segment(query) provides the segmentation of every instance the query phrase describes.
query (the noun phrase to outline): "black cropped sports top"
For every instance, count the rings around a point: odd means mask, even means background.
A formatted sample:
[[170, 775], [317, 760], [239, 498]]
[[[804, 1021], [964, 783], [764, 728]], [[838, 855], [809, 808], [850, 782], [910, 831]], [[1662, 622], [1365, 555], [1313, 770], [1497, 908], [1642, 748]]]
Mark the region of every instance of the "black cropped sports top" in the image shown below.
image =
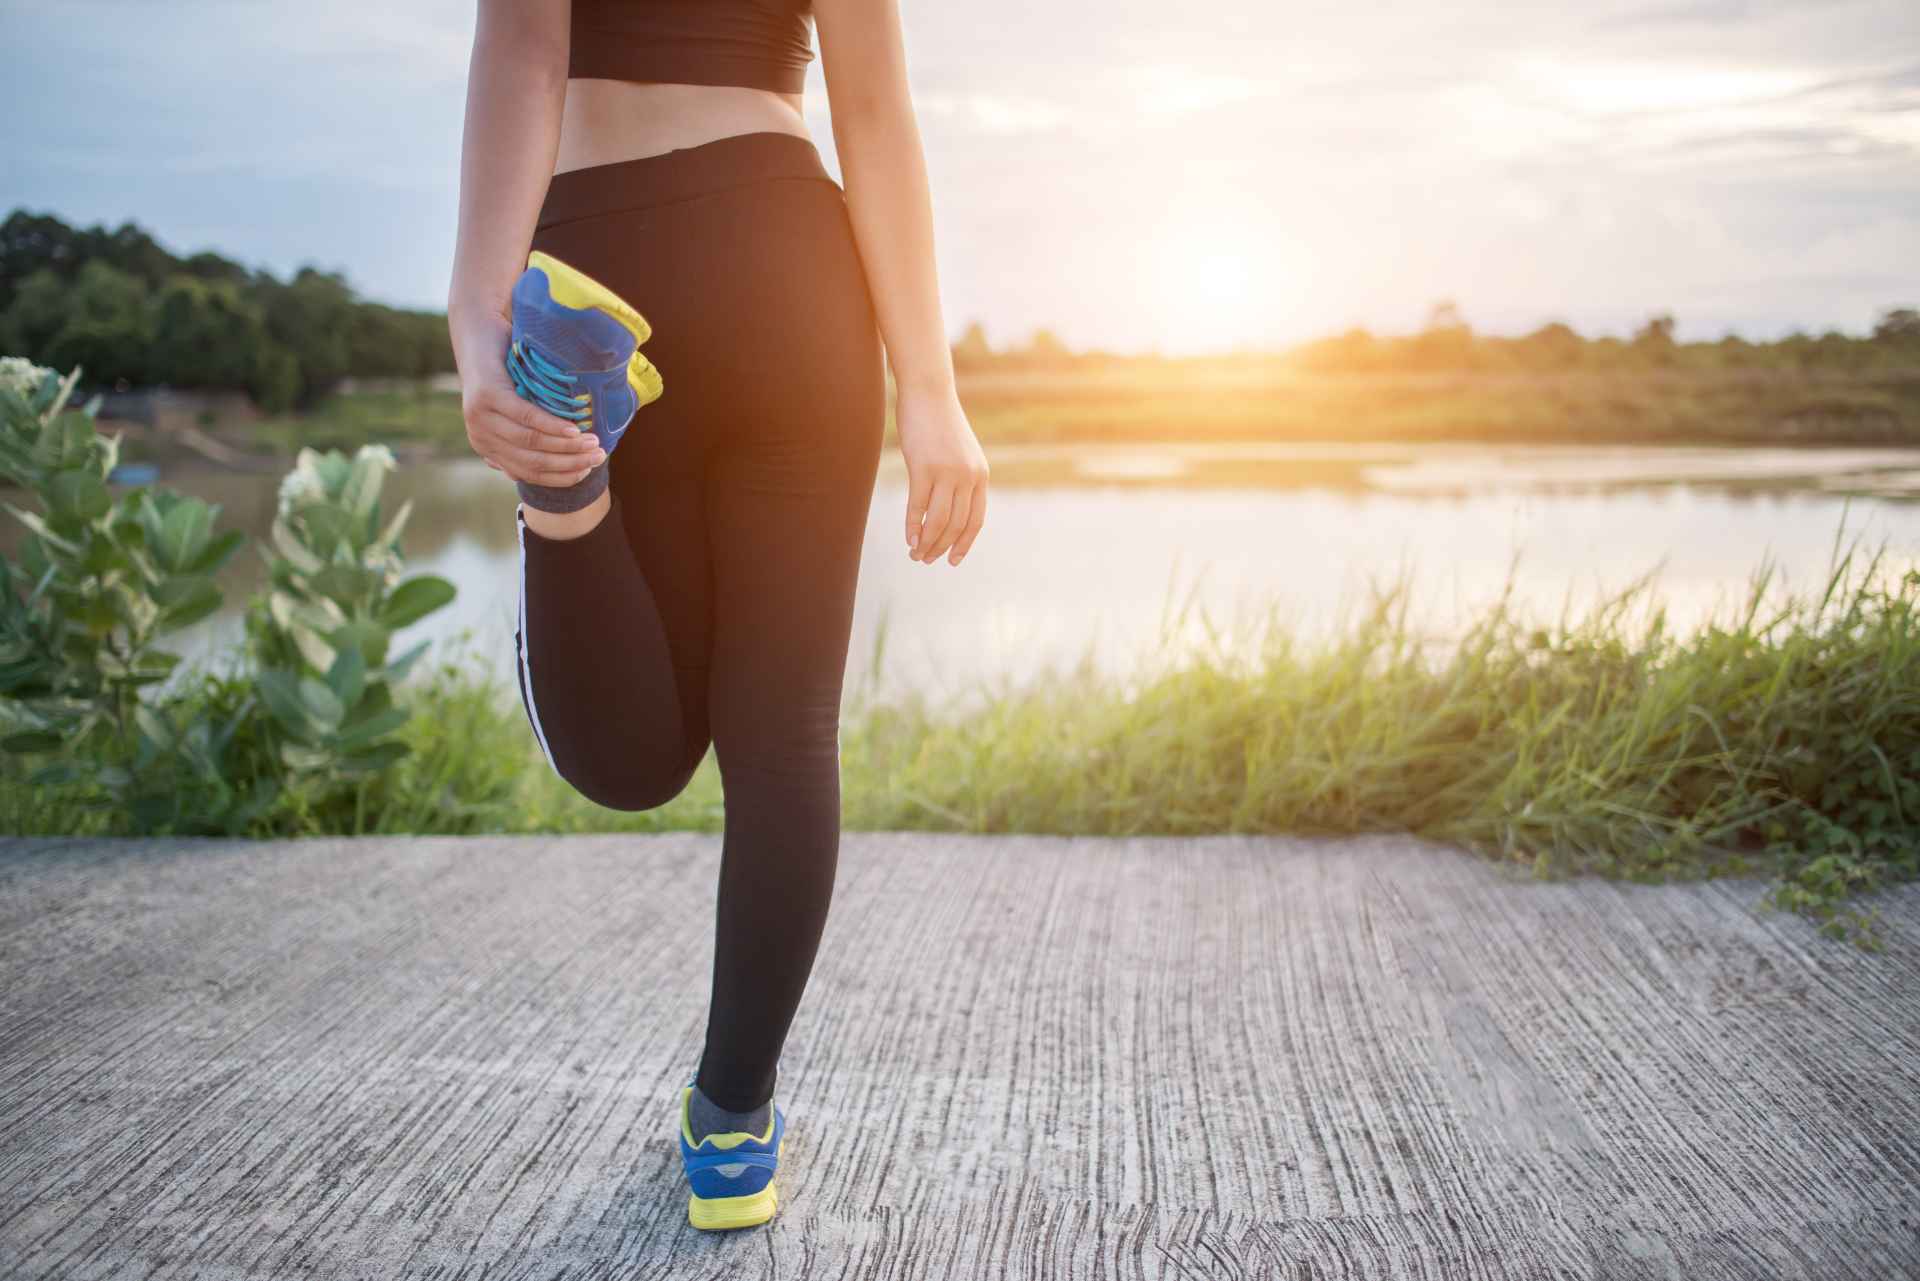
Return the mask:
[[744, 86], [789, 93], [802, 92], [807, 67], [813, 56], [811, 0], [572, 0], [569, 77], [688, 84]]

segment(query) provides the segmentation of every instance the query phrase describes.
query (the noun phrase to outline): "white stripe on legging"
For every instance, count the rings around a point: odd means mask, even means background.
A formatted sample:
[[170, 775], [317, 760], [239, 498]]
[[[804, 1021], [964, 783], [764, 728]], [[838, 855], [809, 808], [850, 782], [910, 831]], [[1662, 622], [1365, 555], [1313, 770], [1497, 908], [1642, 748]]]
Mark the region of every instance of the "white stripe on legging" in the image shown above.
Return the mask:
[[525, 520], [517, 507], [516, 517], [520, 555], [520, 589], [518, 609], [519, 655], [525, 699], [535, 734], [544, 755], [556, 775], [560, 775], [541, 725], [534, 697], [534, 685], [529, 660], [530, 643], [527, 613]]

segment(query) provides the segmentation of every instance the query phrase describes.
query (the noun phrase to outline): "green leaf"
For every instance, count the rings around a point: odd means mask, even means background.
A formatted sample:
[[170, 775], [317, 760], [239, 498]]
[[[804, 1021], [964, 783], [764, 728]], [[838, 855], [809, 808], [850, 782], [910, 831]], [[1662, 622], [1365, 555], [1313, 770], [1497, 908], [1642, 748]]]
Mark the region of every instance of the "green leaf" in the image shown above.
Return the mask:
[[162, 631], [176, 630], [200, 621], [215, 612], [222, 603], [222, 593], [210, 583], [203, 585], [202, 590], [182, 604], [165, 612], [159, 621], [158, 628]]
[[335, 651], [314, 628], [297, 619], [287, 629], [289, 635], [302, 658], [317, 671], [326, 671], [330, 669], [336, 657]]
[[450, 581], [435, 575], [419, 575], [403, 582], [390, 594], [379, 615], [380, 622], [391, 629], [398, 630], [443, 607], [456, 597], [456, 589]]
[[336, 648], [351, 646], [357, 648], [365, 658], [370, 669], [377, 669], [385, 663], [390, 639], [389, 631], [377, 623], [367, 620], [355, 620], [335, 629], [328, 634], [328, 642]]
[[377, 744], [365, 751], [348, 756], [342, 763], [343, 770], [355, 773], [371, 773], [386, 769], [405, 757], [411, 750], [407, 744], [399, 741], [390, 741]]
[[72, 765], [63, 761], [45, 766], [28, 776], [28, 783], [34, 786], [52, 786], [70, 783], [78, 780], [81, 773]]
[[191, 498], [181, 498], [164, 517], [161, 532], [161, 561], [175, 571], [182, 570], [203, 552], [211, 531], [212, 513], [206, 502]]
[[356, 523], [364, 522], [373, 511], [379, 497], [385, 474], [385, 467], [372, 456], [359, 456], [352, 463], [348, 479], [341, 493], [341, 502]]
[[271, 529], [270, 538], [282, 556], [301, 574], [310, 575], [319, 572], [324, 566], [324, 561], [304, 544], [284, 520], [276, 520]]
[[273, 719], [285, 730], [296, 738], [305, 741], [312, 737], [314, 730], [312, 718], [300, 696], [297, 677], [280, 670], [267, 670], [259, 673], [255, 679], [255, 687]]
[[171, 608], [196, 597], [206, 585], [205, 581], [195, 576], [182, 574], [163, 577], [151, 590], [152, 598], [164, 609]]
[[139, 656], [132, 666], [134, 670], [147, 674], [164, 676], [172, 671], [181, 660], [179, 655], [159, 650], [147, 650]]
[[48, 490], [49, 500], [55, 511], [83, 522], [90, 522], [106, 514], [112, 505], [111, 497], [98, 475], [88, 470], [66, 470], [58, 473], [49, 481]]
[[350, 530], [348, 518], [345, 512], [335, 507], [315, 505], [303, 511], [300, 518], [305, 528], [305, 544], [323, 558], [331, 557], [343, 543], [350, 543]]
[[396, 683], [404, 679], [409, 670], [426, 651], [429, 643], [422, 641], [389, 663], [383, 673], [387, 680]]
[[[58, 382], [51, 400], [41, 410], [42, 419], [51, 420], [63, 411], [82, 373], [82, 366], [76, 365], [65, 378]], [[44, 380], [40, 390], [44, 393], [48, 384], [54, 380]]]
[[244, 542], [244, 534], [237, 530], [229, 530], [210, 540], [205, 548], [184, 569], [188, 573], [211, 574], [221, 569]]
[[332, 689], [319, 679], [308, 677], [300, 680], [298, 685], [300, 700], [314, 721], [323, 731], [330, 732], [338, 727], [345, 717], [346, 709]]
[[309, 585], [313, 591], [335, 602], [357, 603], [377, 590], [381, 585], [380, 577], [355, 563], [350, 562], [345, 564], [332, 564], [311, 577]]
[[341, 451], [329, 449], [324, 454], [314, 454], [313, 465], [329, 497], [338, 500], [351, 471], [351, 463]]
[[103, 537], [97, 536], [89, 539], [85, 549], [82, 567], [87, 576], [102, 577], [114, 572], [131, 570], [137, 568], [134, 558], [110, 535]]
[[398, 511], [378, 537], [371, 550], [382, 553], [394, 550], [413, 509], [413, 499], [406, 499], [401, 505]]
[[336, 745], [343, 750], [352, 751], [404, 726], [410, 717], [409, 710], [399, 707], [389, 707], [372, 716], [355, 720], [341, 730], [335, 739]]
[[167, 748], [174, 745], [176, 738], [172, 726], [150, 707], [144, 704], [136, 705], [134, 713], [135, 724], [141, 734], [155, 746], [161, 748]]
[[357, 704], [365, 685], [367, 663], [358, 648], [346, 647], [340, 649], [334, 662], [326, 673], [326, 683], [336, 696], [343, 708], [352, 708]]
[[334, 754], [328, 749], [289, 743], [281, 746], [280, 752], [282, 760], [295, 771], [317, 771], [326, 770], [334, 764]]
[[63, 746], [65, 740], [60, 734], [42, 730], [16, 732], [0, 740], [0, 750], [14, 754], [28, 754], [54, 751]]
[[79, 545], [55, 533], [42, 517], [36, 514], [23, 511], [10, 504], [6, 504], [7, 510], [26, 527], [52, 547], [74, 557], [83, 555], [82, 549]]

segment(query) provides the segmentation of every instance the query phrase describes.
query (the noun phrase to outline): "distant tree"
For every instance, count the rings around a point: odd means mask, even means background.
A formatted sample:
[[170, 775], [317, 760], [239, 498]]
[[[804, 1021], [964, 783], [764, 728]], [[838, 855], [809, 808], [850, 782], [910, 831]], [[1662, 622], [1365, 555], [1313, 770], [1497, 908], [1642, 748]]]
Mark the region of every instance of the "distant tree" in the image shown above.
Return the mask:
[[1440, 300], [1431, 307], [1425, 329], [1406, 343], [1405, 352], [1409, 364], [1415, 368], [1434, 370], [1468, 368], [1474, 363], [1474, 337], [1457, 304], [1451, 300]]
[[88, 259], [103, 259], [111, 265], [146, 282], [150, 288], [157, 289], [168, 279], [182, 270], [180, 261], [137, 225], [128, 222], [110, 232], [98, 226], [80, 234], [82, 254]]
[[1880, 343], [1900, 345], [1920, 343], [1920, 311], [1912, 308], [1894, 308], [1885, 312], [1873, 331], [1873, 340]]
[[412, 339], [412, 347], [416, 354], [416, 369], [423, 376], [454, 372], [456, 368], [446, 316], [442, 313], [429, 311], [408, 311], [404, 314]]
[[354, 369], [351, 359], [351, 341], [355, 304], [351, 290], [340, 275], [303, 267], [287, 285], [268, 279], [254, 289], [263, 312], [267, 332], [271, 339], [292, 353], [298, 365], [300, 403], [311, 404], [333, 390]]
[[1660, 313], [1650, 318], [1634, 335], [1631, 345], [1637, 355], [1654, 363], [1667, 364], [1672, 363], [1676, 354], [1676, 344], [1674, 339], [1675, 319], [1670, 313]]
[[63, 291], [64, 324], [44, 348], [44, 363], [61, 370], [81, 366], [89, 383], [145, 380], [153, 335], [149, 288], [144, 281], [97, 259], [82, 267], [72, 285]]
[[1564, 369], [1576, 366], [1581, 362], [1586, 344], [1579, 334], [1564, 322], [1554, 321], [1542, 326], [1518, 341], [1518, 353], [1523, 364], [1535, 369]]
[[953, 347], [953, 358], [956, 365], [980, 365], [992, 359], [993, 352], [981, 322], [975, 321], [969, 324]]
[[271, 341], [259, 313], [244, 300], [235, 286], [225, 282], [211, 283], [183, 275], [173, 277], [154, 298], [152, 363], [158, 377], [177, 386], [207, 388], [245, 388], [258, 379], [263, 360], [259, 350]]
[[1035, 331], [1025, 350], [1025, 354], [1036, 363], [1047, 364], [1058, 363], [1069, 357], [1070, 353], [1067, 347], [1050, 329], [1040, 328]]
[[1382, 345], [1365, 327], [1354, 327], [1338, 335], [1313, 341], [1299, 350], [1296, 357], [1304, 368], [1321, 372], [1361, 372], [1381, 367], [1386, 362]]
[[53, 268], [43, 267], [18, 283], [4, 312], [0, 314], [0, 345], [5, 346], [5, 354], [22, 355], [44, 364], [47, 350], [67, 322], [66, 283]]
[[1470, 327], [1465, 320], [1457, 303], [1451, 299], [1443, 299], [1432, 304], [1425, 327], [1425, 332], [1450, 331], [1455, 330], [1470, 331]]
[[207, 281], [223, 281], [234, 285], [244, 291], [255, 286], [261, 280], [271, 283], [271, 276], [257, 275], [243, 266], [212, 252], [199, 252], [180, 262], [175, 270]]
[[302, 387], [301, 368], [293, 353], [276, 343], [267, 340], [255, 349], [251, 368], [247, 371], [246, 390], [257, 406], [267, 413], [284, 413], [296, 406]]
[[66, 278], [76, 272], [84, 258], [80, 234], [55, 217], [15, 210], [0, 227], [0, 310], [9, 309], [25, 281], [45, 270], [55, 280]]

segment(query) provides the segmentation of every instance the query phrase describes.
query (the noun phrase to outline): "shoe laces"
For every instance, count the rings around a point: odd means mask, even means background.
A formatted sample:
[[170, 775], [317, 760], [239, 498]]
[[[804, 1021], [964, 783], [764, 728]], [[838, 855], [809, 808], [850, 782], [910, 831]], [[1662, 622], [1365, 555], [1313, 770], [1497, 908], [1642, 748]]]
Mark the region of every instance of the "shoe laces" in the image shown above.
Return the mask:
[[517, 340], [511, 343], [506, 361], [507, 369], [516, 389], [523, 397], [556, 416], [578, 423], [587, 423], [591, 414], [591, 394], [586, 392], [575, 393], [572, 389], [578, 382], [578, 376], [562, 369], [535, 349]]

